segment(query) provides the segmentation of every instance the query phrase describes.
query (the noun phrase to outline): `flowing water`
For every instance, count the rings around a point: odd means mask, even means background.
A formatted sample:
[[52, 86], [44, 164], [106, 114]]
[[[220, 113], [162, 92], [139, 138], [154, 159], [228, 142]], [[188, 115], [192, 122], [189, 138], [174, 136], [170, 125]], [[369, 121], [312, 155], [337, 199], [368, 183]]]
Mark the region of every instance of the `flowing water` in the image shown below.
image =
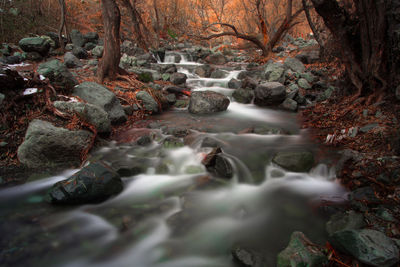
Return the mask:
[[[54, 183], [68, 177], [78, 170], [68, 170], [57, 176], [49, 177], [0, 191], [1, 239], [0, 266], [108, 266], [171, 267], [236, 266], [232, 259], [231, 249], [237, 245], [257, 248], [263, 258], [264, 266], [274, 266], [277, 253], [287, 245], [290, 235], [294, 231], [302, 231], [314, 241], [323, 241], [325, 237], [325, 218], [319, 215], [317, 207], [326, 201], [339, 202], [344, 199], [345, 191], [334, 182], [334, 171], [324, 164], [318, 165], [308, 173], [294, 173], [286, 171], [271, 163], [271, 158], [277, 151], [306, 149], [317, 153], [319, 148], [307, 138], [307, 134], [299, 129], [295, 114], [238, 103], [231, 98], [233, 90], [227, 88], [228, 81], [240, 73], [240, 65], [228, 68], [224, 79], [205, 79], [193, 74], [193, 69], [198, 65], [180, 53], [182, 60], [177, 65], [179, 71], [188, 74], [187, 84], [194, 90], [212, 90], [227, 95], [232, 101], [226, 112], [204, 116], [190, 114], [184, 109], [175, 109], [152, 118], [160, 129], [131, 129], [125, 135], [133, 135], [147, 130], [155, 137], [151, 145], [144, 147], [129, 143], [113, 143], [98, 150], [92, 157], [114, 164], [142, 161], [146, 169], [139, 175], [123, 178], [124, 190], [117, 196], [99, 204], [65, 207], [53, 207], [42, 200], [46, 191]], [[209, 176], [201, 161], [210, 150], [206, 143], [218, 144], [228, 157], [234, 168], [234, 177], [229, 180]], [[185, 138], [185, 147], [167, 148], [160, 143], [169, 136], [165, 133], [175, 129], [192, 129], [189, 137]], [[165, 64], [174, 62], [174, 55], [167, 55]], [[249, 127], [262, 134], [245, 133]]]

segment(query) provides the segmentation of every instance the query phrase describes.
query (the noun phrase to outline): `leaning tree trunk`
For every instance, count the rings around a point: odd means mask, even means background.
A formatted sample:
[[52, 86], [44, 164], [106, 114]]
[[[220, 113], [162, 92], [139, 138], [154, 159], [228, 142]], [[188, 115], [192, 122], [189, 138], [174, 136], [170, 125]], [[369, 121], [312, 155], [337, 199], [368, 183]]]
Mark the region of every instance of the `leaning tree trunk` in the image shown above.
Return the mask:
[[320, 33], [317, 29], [314, 22], [313, 23], [312, 18], [310, 12], [310, 11], [307, 7], [307, 0], [302, 0], [302, 3], [307, 20], [310, 27], [313, 33], [315, 39], [319, 45], [320, 47], [320, 56], [323, 57], [324, 57], [324, 52], [325, 50], [324, 43], [321, 37]]
[[129, 0], [121, 0], [122, 3], [126, 8], [131, 19], [135, 33], [136, 37], [136, 41], [138, 45], [142, 48], [146, 50], [148, 50], [147, 46], [147, 42], [142, 32], [141, 27], [141, 26], [145, 28], [146, 28], [144, 24], [142, 24], [143, 22], [139, 13], [136, 6], [136, 0], [134, 0], [132, 4]]
[[326, 25], [331, 31], [342, 54], [341, 59], [345, 66], [347, 73], [353, 84], [357, 89], [356, 97], [384, 91], [387, 87], [388, 75], [388, 60], [385, 51], [387, 39], [387, 27], [386, 14], [388, 2], [392, 0], [355, 0], [355, 10], [347, 10], [335, 0], [312, 0], [317, 13], [322, 17]]
[[110, 79], [114, 80], [120, 71], [119, 65], [120, 59], [120, 12], [119, 8], [114, 0], [102, 0], [102, 13], [105, 33], [104, 38], [104, 51], [102, 59], [99, 63], [98, 74], [98, 79], [100, 83], [103, 83], [105, 77], [109, 77]]

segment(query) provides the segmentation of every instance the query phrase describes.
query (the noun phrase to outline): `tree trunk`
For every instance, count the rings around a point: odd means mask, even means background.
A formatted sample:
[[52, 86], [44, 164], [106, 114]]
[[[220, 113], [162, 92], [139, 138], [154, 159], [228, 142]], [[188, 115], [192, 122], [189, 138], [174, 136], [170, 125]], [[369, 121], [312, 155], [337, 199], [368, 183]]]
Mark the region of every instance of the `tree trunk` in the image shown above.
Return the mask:
[[314, 23], [312, 20], [310, 12], [308, 8], [307, 7], [307, 0], [302, 0], [302, 4], [304, 9], [307, 20], [310, 27], [316, 40], [320, 47], [320, 56], [322, 56], [323, 58], [324, 52], [324, 44], [322, 40], [321, 36]]
[[389, 0], [360, 0], [354, 1], [355, 5], [355, 10], [347, 10], [335, 0], [312, 0], [317, 12], [324, 20], [325, 24], [331, 31], [342, 54], [341, 59], [345, 66], [347, 73], [357, 90], [356, 96], [364, 95], [368, 95], [377, 91], [384, 91], [387, 87], [388, 75], [387, 62], [387, 54], [385, 54], [385, 49], [387, 41], [387, 28], [386, 13]]
[[145, 27], [145, 25], [141, 25], [141, 21], [142, 21], [139, 13], [136, 8], [136, 0], [133, 1], [133, 5], [129, 0], [121, 0], [122, 4], [127, 8], [129, 16], [130, 16], [133, 26], [136, 37], [136, 41], [138, 45], [142, 48], [147, 50], [147, 44], [146, 40], [143, 35], [141, 28], [142, 27], [140, 26]]
[[62, 52], [65, 52], [65, 46], [64, 41], [62, 36], [62, 32], [65, 26], [66, 29], [66, 9], [65, 0], [59, 0], [60, 7], [61, 13], [61, 18], [60, 25], [58, 33], [59, 42]]
[[120, 71], [119, 65], [120, 59], [120, 11], [115, 1], [116, 0], [102, 0], [102, 13], [105, 33], [104, 38], [104, 51], [103, 56], [99, 63], [98, 72], [98, 79], [100, 83], [103, 83], [105, 77], [109, 77], [110, 79], [114, 80]]

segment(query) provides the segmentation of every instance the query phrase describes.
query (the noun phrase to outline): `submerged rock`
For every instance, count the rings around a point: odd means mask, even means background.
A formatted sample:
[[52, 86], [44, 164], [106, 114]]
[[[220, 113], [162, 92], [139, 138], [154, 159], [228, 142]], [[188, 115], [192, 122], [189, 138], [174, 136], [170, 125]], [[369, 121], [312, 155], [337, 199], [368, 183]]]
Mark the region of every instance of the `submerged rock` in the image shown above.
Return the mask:
[[291, 237], [288, 247], [284, 250], [278, 254], [277, 263], [277, 267], [298, 267], [302, 266], [313, 267], [317, 267], [324, 266], [328, 261], [327, 257], [322, 253], [318, 247], [311, 242], [302, 232], [294, 232]]
[[394, 241], [379, 231], [367, 229], [361, 230], [345, 230], [334, 233], [330, 238], [330, 241], [333, 246], [338, 249], [353, 256], [360, 261], [371, 266], [388, 267], [395, 265], [399, 260], [399, 250]]
[[272, 160], [273, 162], [281, 167], [290, 171], [297, 172], [307, 172], [313, 167], [314, 163], [314, 158], [312, 153], [307, 151], [302, 151], [304, 152], [278, 152], [274, 157]]
[[82, 169], [78, 172], [67, 179], [56, 183], [49, 191], [46, 197], [48, 202], [55, 204], [82, 204], [102, 201], [113, 195], [120, 193], [123, 189], [123, 185], [120, 176], [108, 166], [100, 161], [95, 163], [92, 163]]
[[198, 91], [192, 93], [189, 104], [189, 112], [196, 114], [207, 114], [224, 111], [228, 108], [230, 102], [228, 98], [222, 94], [211, 91]]
[[126, 115], [119, 101], [114, 93], [113, 93], [105, 87], [99, 84], [92, 82], [85, 82], [75, 87], [73, 93], [76, 97], [77, 96], [91, 104], [95, 105], [103, 109], [107, 112], [112, 123], [116, 124], [125, 122], [127, 119]]
[[39, 120], [33, 120], [29, 125], [25, 137], [25, 139], [18, 149], [18, 159], [25, 165], [31, 168], [48, 167], [63, 167], [67, 168], [79, 166], [82, 152], [88, 148], [92, 135], [90, 132], [81, 130], [79, 131], [71, 131], [66, 129], [53, 126], [51, 123]]

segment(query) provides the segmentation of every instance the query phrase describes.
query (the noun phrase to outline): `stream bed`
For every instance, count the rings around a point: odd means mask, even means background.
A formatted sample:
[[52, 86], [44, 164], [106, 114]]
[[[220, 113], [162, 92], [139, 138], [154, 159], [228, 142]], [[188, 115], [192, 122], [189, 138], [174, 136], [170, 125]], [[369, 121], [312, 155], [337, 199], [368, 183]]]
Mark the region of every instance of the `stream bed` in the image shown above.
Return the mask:
[[[217, 79], [198, 77], [193, 71], [199, 63], [191, 62], [181, 54], [181, 62], [176, 64], [178, 71], [188, 75], [187, 85], [194, 91], [209, 90], [221, 93], [229, 97], [231, 102], [227, 111], [208, 115], [193, 115], [184, 108], [171, 110], [151, 117], [152, 121], [146, 129], [132, 128], [125, 135], [134, 135], [144, 131], [152, 136], [152, 142], [146, 146], [129, 143], [113, 142], [93, 153], [92, 160], [100, 159], [113, 165], [139, 162], [142, 171], [138, 174], [123, 178], [124, 190], [118, 195], [102, 203], [78, 206], [52, 206], [44, 201], [45, 193], [53, 184], [70, 176], [79, 170], [67, 170], [61, 174], [10, 188], [0, 190], [0, 220], [1, 242], [0, 266], [109, 266], [162, 267], [194, 267], [241, 266], [234, 262], [231, 251], [235, 246], [257, 247], [262, 259], [258, 266], [276, 266], [276, 254], [285, 248], [293, 231], [303, 231], [312, 241], [324, 243], [326, 239], [325, 227], [326, 217], [318, 211], [318, 206], [325, 202], [341, 202], [345, 199], [346, 191], [335, 182], [334, 169], [323, 161], [307, 173], [289, 172], [272, 163], [271, 159], [277, 152], [309, 150], [317, 156], [320, 148], [310, 140], [304, 130], [300, 130], [295, 113], [237, 103], [232, 97], [233, 90], [228, 88], [228, 82], [239, 74], [241, 65], [224, 69], [226, 77]], [[231, 180], [210, 175], [201, 162], [213, 146], [221, 147], [233, 167], [234, 172]], [[166, 146], [164, 141], [178, 131], [188, 131], [181, 139], [182, 143]], [[174, 57], [167, 54], [164, 65], [173, 63]]]

